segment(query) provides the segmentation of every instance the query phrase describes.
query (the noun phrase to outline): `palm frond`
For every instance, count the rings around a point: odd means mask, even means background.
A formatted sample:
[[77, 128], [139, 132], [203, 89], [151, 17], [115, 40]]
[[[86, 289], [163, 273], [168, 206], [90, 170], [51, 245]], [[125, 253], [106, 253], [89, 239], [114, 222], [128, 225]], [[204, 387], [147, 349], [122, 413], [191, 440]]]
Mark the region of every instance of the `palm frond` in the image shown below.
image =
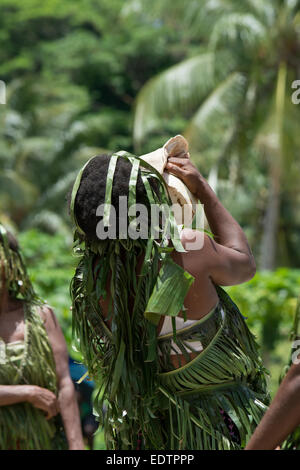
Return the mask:
[[239, 110], [247, 87], [247, 81], [243, 75], [238, 73], [233, 73], [216, 88], [213, 91], [205, 100], [196, 113], [185, 131], [185, 135], [190, 143], [191, 148], [204, 149], [211, 147], [222, 149], [232, 134], [234, 126], [239, 114]]
[[159, 118], [168, 116], [175, 109], [179, 112], [185, 113], [199, 103], [213, 87], [215, 83], [214, 70], [214, 54], [209, 52], [186, 60], [172, 67], [150, 80], [142, 89], [137, 97], [134, 124], [134, 142], [139, 145], [147, 133], [159, 126]]
[[212, 49], [216, 48], [221, 44], [223, 48], [225, 43], [233, 43], [238, 41], [248, 47], [252, 47], [258, 44], [261, 39], [265, 37], [266, 33], [266, 29], [263, 23], [253, 15], [248, 13], [231, 13], [224, 15], [216, 22], [211, 35], [210, 42]]
[[221, 15], [227, 14], [229, 10], [231, 13], [250, 14], [254, 16], [265, 25], [270, 25], [274, 23], [276, 19], [277, 10], [278, 6], [275, 1], [267, 1], [263, 2], [259, 0], [245, 0], [242, 2], [238, 0], [225, 0], [226, 7], [220, 8]]

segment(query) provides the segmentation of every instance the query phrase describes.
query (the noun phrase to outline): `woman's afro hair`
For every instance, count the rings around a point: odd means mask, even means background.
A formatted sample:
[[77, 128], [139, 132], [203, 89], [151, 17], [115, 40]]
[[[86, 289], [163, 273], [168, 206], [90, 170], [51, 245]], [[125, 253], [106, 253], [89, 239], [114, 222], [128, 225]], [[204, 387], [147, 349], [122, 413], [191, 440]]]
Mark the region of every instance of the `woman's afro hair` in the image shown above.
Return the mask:
[[[96, 211], [99, 205], [105, 202], [106, 181], [108, 168], [111, 156], [107, 154], [103, 154], [94, 157], [84, 169], [80, 185], [77, 192], [74, 208], [76, 219], [80, 227], [85, 233], [87, 239], [91, 241], [97, 240], [96, 227], [99, 219], [96, 215]], [[114, 175], [111, 199], [111, 203], [115, 208], [118, 220], [119, 196], [128, 196], [129, 190], [129, 181], [132, 165], [126, 158], [118, 158]], [[146, 191], [141, 177], [141, 173], [139, 169], [136, 188], [136, 203], [145, 204], [149, 209], [149, 204]], [[150, 179], [150, 182], [155, 191], [155, 181]]]

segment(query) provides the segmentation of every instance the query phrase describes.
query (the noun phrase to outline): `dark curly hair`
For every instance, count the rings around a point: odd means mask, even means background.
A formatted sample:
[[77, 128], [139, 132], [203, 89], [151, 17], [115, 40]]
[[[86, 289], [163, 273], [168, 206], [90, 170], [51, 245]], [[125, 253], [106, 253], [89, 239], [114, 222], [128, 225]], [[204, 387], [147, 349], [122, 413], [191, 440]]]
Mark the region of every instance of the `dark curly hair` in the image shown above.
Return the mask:
[[[80, 227], [84, 232], [89, 241], [97, 240], [96, 227], [99, 219], [96, 215], [96, 211], [99, 205], [105, 202], [106, 181], [108, 168], [111, 156], [107, 154], [103, 154], [94, 157], [84, 169], [81, 181], [76, 195], [74, 209], [76, 218]], [[111, 204], [115, 207], [117, 219], [119, 215], [119, 196], [128, 196], [129, 192], [129, 181], [132, 165], [126, 158], [118, 158], [114, 175], [111, 199]], [[141, 173], [139, 169], [136, 187], [136, 202], [145, 205], [150, 210], [148, 198], [141, 176]], [[158, 192], [157, 182], [151, 177], [149, 181], [154, 191]], [[118, 225], [117, 227], [117, 235], [118, 233]]]

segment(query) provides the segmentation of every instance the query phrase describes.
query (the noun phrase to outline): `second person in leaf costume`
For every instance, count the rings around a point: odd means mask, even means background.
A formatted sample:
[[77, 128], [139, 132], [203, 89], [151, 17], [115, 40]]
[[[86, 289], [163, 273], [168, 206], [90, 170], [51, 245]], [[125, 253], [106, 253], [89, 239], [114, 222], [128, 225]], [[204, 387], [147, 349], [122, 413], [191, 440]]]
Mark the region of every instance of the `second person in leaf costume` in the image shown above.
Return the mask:
[[75, 391], [69, 372], [67, 348], [62, 332], [54, 313], [35, 293], [26, 269], [17, 241], [0, 222], [0, 450], [80, 450], [84, 448]]
[[[71, 286], [74, 333], [90, 375], [98, 385], [95, 408], [104, 427], [107, 447], [111, 449], [242, 449], [265, 412], [268, 401], [264, 368], [257, 352], [257, 345], [237, 307], [221, 287], [248, 281], [255, 274], [255, 263], [245, 235], [239, 225], [222, 205], [206, 181], [191, 162], [186, 146], [174, 145], [173, 151], [168, 155], [161, 168], [150, 158], [136, 157], [125, 152], [93, 157], [79, 173], [73, 187], [70, 210], [75, 227], [75, 252], [80, 258]], [[179, 178], [192, 196], [201, 202], [214, 238], [191, 228], [178, 227], [172, 210], [169, 189], [165, 182], [167, 173]], [[129, 237], [127, 230], [130, 226], [137, 229], [137, 221], [126, 209], [137, 203], [143, 205], [150, 211], [152, 205], [160, 205], [163, 209], [153, 235], [151, 217], [148, 218], [147, 237]], [[175, 198], [189, 200], [189, 196], [176, 184]], [[125, 211], [119, 208], [119, 197], [127, 197]], [[112, 214], [117, 219], [117, 225], [112, 229]], [[102, 413], [104, 401], [108, 407], [104, 417]]]

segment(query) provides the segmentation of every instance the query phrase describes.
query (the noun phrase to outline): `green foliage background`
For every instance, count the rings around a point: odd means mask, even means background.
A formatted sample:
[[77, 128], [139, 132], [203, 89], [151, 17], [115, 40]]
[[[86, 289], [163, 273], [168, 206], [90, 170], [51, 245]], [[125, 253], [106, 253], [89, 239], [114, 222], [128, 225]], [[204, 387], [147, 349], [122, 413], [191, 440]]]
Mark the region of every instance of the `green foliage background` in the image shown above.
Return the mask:
[[[6, 105], [0, 105], [0, 219], [17, 234], [34, 284], [41, 297], [54, 307], [73, 357], [81, 358], [72, 348], [69, 285], [76, 260], [71, 255], [72, 238], [66, 198], [79, 168], [94, 154], [122, 150], [145, 153], [159, 147], [172, 135], [185, 132], [191, 144], [191, 157], [205, 177], [217, 181], [217, 194], [246, 232], [260, 269], [251, 282], [228, 289], [258, 337], [266, 365], [270, 368], [272, 393], [276, 390], [280, 372], [289, 355], [289, 334], [297, 298], [300, 293], [300, 193], [299, 189], [300, 151], [299, 129], [300, 107], [291, 103], [292, 81], [300, 77], [300, 0], [155, 0], [45, 0], [0, 0], [0, 79], [6, 83]], [[263, 259], [271, 244], [276, 244], [270, 260]], [[274, 269], [262, 270], [267, 265]]]

